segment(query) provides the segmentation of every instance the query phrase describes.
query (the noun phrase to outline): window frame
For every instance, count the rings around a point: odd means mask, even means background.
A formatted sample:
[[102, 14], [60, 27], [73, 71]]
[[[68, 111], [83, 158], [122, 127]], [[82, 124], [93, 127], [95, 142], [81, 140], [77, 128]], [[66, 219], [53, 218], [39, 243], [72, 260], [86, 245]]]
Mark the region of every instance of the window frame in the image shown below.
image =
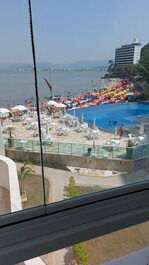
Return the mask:
[[0, 217], [0, 230], [1, 234], [0, 241], [0, 259], [2, 264], [12, 265], [32, 258], [38, 256], [66, 247], [71, 246], [79, 242], [87, 240], [113, 232], [134, 225], [144, 222], [149, 220], [149, 181], [142, 181], [144, 182], [137, 183], [87, 195], [46, 205], [24, 210], [6, 215]]

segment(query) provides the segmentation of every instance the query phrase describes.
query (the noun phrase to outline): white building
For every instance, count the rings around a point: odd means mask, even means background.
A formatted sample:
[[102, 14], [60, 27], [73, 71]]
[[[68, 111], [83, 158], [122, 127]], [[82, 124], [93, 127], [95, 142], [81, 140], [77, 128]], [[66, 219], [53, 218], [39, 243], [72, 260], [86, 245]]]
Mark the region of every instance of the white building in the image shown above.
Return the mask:
[[115, 64], [119, 65], [136, 64], [137, 64], [140, 59], [141, 49], [141, 43], [135, 38], [131, 44], [122, 45], [121, 47], [116, 49], [115, 52]]

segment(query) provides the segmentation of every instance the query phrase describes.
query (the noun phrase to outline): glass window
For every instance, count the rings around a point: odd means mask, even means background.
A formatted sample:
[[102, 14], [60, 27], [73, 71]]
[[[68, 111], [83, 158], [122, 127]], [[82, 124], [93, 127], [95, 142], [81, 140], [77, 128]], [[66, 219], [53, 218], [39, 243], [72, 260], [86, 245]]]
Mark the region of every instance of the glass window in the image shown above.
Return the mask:
[[[1, 28], [1, 36], [2, 40], [0, 74], [0, 117], [1, 121], [0, 136], [0, 150], [2, 155], [6, 154], [6, 158], [0, 158], [1, 179], [0, 188], [0, 214], [17, 211], [23, 209], [40, 206], [77, 197], [82, 195], [119, 187], [148, 180], [149, 131], [148, 76], [149, 66], [145, 63], [148, 57], [148, 44], [141, 44], [143, 37], [139, 36], [140, 40], [128, 40], [128, 25], [132, 20], [132, 12], [127, 12], [133, 8], [135, 15], [139, 12], [136, 5], [115, 5], [114, 0], [109, 4], [86, 1], [83, 5], [78, 2], [71, 3], [66, 0], [64, 5], [58, 1], [54, 2], [35, 0], [29, 1], [32, 5], [33, 33], [29, 23], [28, 5], [26, 1], [20, 3], [16, 0], [12, 3], [8, 0], [1, 4], [3, 26]], [[123, 40], [118, 33], [121, 10], [127, 13], [127, 21], [123, 22]], [[133, 64], [135, 48], [141, 49], [141, 56], [138, 65]], [[133, 20], [136, 24], [135, 28], [144, 28], [143, 20], [138, 22], [138, 18], [134, 16]], [[146, 18], [148, 2], [145, 2], [142, 12]], [[34, 39], [32, 44], [29, 36], [30, 30]], [[33, 67], [33, 59], [36, 59], [36, 63]], [[33, 47], [35, 43], [35, 55]], [[111, 7], [114, 12], [110, 13]], [[35, 84], [37, 80], [37, 88]]]
[[[82, 207], [82, 212], [89, 213], [86, 209], [90, 209], [91, 216], [85, 217], [90, 223], [103, 217], [106, 213], [112, 216], [117, 214], [119, 220], [122, 213], [135, 209], [140, 222], [147, 219], [146, 210], [147, 204], [149, 160], [149, 107], [148, 52], [149, 48], [146, 39], [145, 31], [140, 35], [140, 28], [145, 29], [148, 6], [148, 2], [144, 0], [144, 4], [140, 8], [132, 2], [117, 5], [114, 1], [100, 3], [96, 1], [57, 1], [52, 2], [39, 0], [17, 1], [19, 0], [0, 2], [1, 25], [0, 30], [1, 38], [0, 63], [0, 216], [0, 225], [11, 233], [11, 229], [8, 224], [21, 226], [23, 221], [27, 219], [28, 223], [42, 217], [49, 225], [49, 219], [53, 221], [56, 228], [57, 222], [53, 218], [55, 213], [63, 219], [66, 209], [68, 219], [78, 211], [77, 221], [83, 226], [84, 215], [79, 213], [78, 208]], [[101, 264], [130, 253], [147, 246], [147, 237], [139, 235], [144, 231], [144, 224], [131, 228], [101, 237], [67, 249], [56, 252], [56, 255], [48, 254], [27, 264], [42, 262], [47, 263], [53, 257], [60, 260], [60, 264], [77, 261], [81, 258], [77, 251], [82, 249], [85, 261], [92, 264], [99, 260], [99, 256], [94, 253], [93, 246], [105, 244], [103, 251], [99, 249]], [[125, 239], [130, 232], [135, 241], [131, 248], [124, 247], [121, 238]], [[23, 229], [12, 231], [17, 234], [16, 243], [21, 242], [20, 234]], [[109, 243], [112, 239], [119, 243], [119, 248], [114, 249], [116, 244], [111, 247], [111, 253]], [[141, 40], [131, 40], [132, 28]], [[124, 201], [122, 209], [117, 209], [118, 199]], [[32, 240], [32, 234], [26, 233], [25, 240]], [[136, 65], [135, 46], [139, 51]], [[2, 246], [8, 248], [7, 243], [1, 239]], [[69, 228], [71, 224], [66, 222], [64, 229]], [[99, 217], [97, 211], [103, 207]], [[125, 189], [116, 189], [124, 185]], [[140, 13], [144, 15], [139, 21]], [[90, 195], [75, 199], [86, 194]], [[46, 233], [43, 226], [44, 237]], [[141, 210], [145, 216], [141, 216]], [[132, 224], [129, 219], [128, 225]]]
[[149, 246], [149, 242], [147, 234], [148, 228], [149, 223], [148, 222], [137, 225], [115, 232], [99, 237], [95, 238], [91, 240], [79, 243], [73, 246], [50, 253], [40, 257], [40, 259], [48, 265], [61, 264], [67, 265], [67, 264], [90, 265], [94, 264], [95, 265], [110, 265], [131, 264], [137, 264], [146, 265], [148, 261], [149, 257], [149, 252], [148, 250]]

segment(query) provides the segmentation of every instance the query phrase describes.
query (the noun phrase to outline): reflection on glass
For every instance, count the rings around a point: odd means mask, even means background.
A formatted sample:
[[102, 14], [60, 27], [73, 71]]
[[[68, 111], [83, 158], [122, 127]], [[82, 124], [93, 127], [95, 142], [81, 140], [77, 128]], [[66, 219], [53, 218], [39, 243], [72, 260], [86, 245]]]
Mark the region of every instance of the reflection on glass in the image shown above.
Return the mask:
[[[92, 240], [86, 242], [86, 247], [89, 257], [89, 264], [103, 264], [109, 261], [111, 261], [118, 258], [122, 258], [124, 256], [129, 255], [145, 248], [149, 248], [149, 242], [148, 238], [147, 233], [149, 226], [149, 222], [133, 226], [129, 228], [118, 231]], [[121, 264], [122, 260], [120, 260], [118, 264]], [[125, 261], [127, 265], [130, 262], [126, 261]], [[148, 250], [147, 252], [146, 250], [147, 255], [149, 254]], [[143, 262], [139, 264], [145, 264]], [[141, 257], [141, 252], [140, 255]]]
[[[116, 265], [126, 264], [137, 264], [146, 265], [149, 259], [149, 241], [148, 236], [149, 222], [147, 222], [142, 224], [136, 225], [129, 228], [125, 229], [103, 236], [81, 243], [79, 243], [72, 247], [70, 247], [53, 252], [40, 257], [47, 265], [53, 265], [58, 264], [69, 265], [67, 264], [76, 265], [74, 264], [83, 265], [101, 265], [105, 264], [112, 265], [116, 264]], [[141, 263], [134, 263], [138, 261]]]

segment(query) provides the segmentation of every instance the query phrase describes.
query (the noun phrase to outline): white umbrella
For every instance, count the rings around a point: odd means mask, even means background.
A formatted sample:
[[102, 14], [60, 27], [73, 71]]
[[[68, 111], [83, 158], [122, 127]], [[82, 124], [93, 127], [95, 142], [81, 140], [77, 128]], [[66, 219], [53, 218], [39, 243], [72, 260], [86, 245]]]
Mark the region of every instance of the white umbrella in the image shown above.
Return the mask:
[[56, 107], [65, 108], [66, 106], [66, 105], [62, 103], [58, 103], [57, 102]]
[[10, 112], [8, 109], [4, 108], [0, 108], [0, 115], [1, 119], [3, 117], [8, 117]]
[[12, 109], [16, 111], [26, 111], [28, 109], [24, 106], [22, 105], [18, 105], [12, 108]]
[[47, 102], [48, 107], [49, 106], [56, 106], [57, 104], [57, 102], [55, 101], [51, 101], [53, 100]]

